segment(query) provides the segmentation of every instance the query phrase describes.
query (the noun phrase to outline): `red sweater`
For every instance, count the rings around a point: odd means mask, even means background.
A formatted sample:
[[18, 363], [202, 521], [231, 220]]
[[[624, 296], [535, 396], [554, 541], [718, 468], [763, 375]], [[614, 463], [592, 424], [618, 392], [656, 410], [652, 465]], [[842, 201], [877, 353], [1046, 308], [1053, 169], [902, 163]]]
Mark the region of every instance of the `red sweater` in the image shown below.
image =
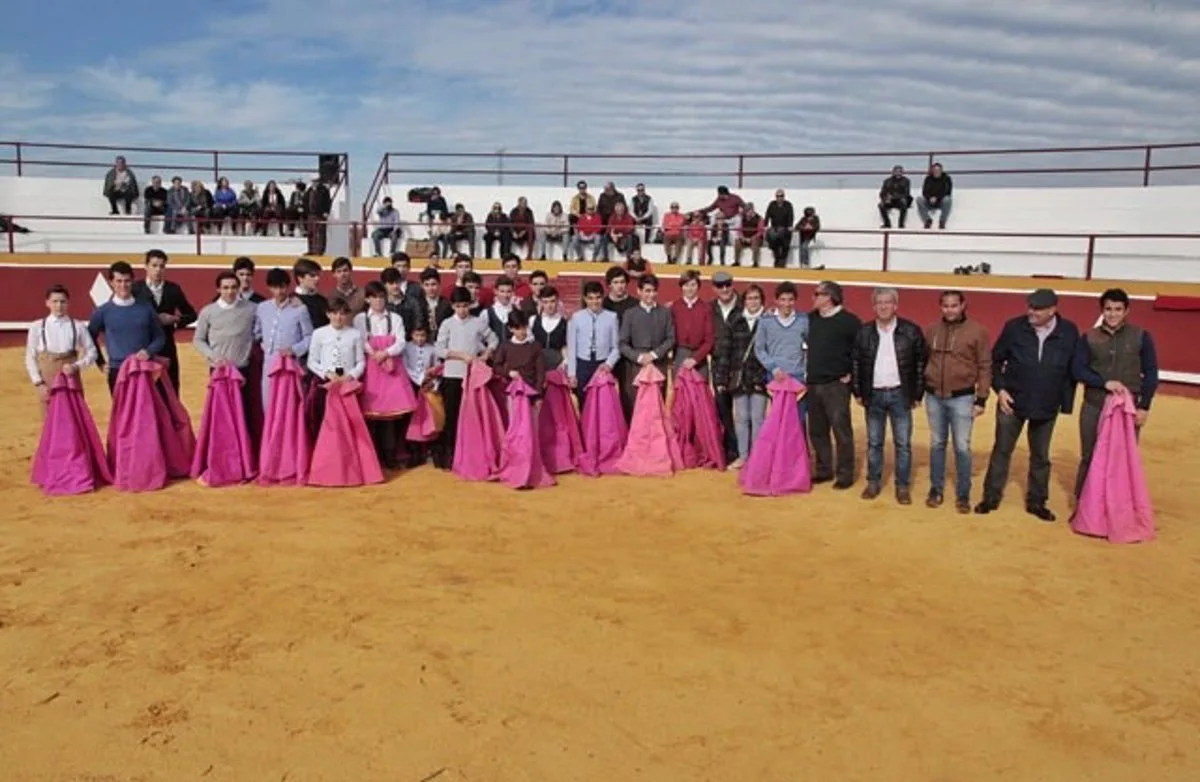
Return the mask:
[[691, 307], [681, 298], [672, 303], [671, 308], [674, 324], [677, 345], [692, 349], [692, 358], [699, 364], [703, 364], [714, 347], [714, 326], [711, 306], [697, 298]]
[[614, 214], [609, 218], [608, 227], [610, 233], [618, 237], [627, 235], [633, 232], [636, 226], [636, 222], [632, 215], [627, 212], [621, 215]]
[[[481, 286], [478, 292], [478, 303], [484, 307], [491, 306], [494, 300], [493, 292], [490, 286]], [[452, 279], [451, 281], [443, 285], [441, 295], [449, 301], [454, 288], [457, 287], [456, 282]]]
[[604, 225], [601, 216], [597, 213], [587, 213], [580, 216], [576, 226], [577, 232], [586, 237], [591, 237], [599, 235], [603, 231]]
[[680, 212], [668, 212], [662, 216], [663, 233], [665, 237], [677, 237], [683, 235], [684, 227], [686, 220], [686, 216]]

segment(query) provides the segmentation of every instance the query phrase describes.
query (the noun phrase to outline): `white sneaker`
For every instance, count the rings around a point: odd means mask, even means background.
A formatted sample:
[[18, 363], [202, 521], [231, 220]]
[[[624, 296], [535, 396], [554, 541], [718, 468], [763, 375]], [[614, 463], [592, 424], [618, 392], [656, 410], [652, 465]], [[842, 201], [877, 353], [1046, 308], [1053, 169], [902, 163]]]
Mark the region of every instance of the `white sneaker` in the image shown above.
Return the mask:
[[728, 465], [729, 469], [735, 470], [739, 470], [743, 467], [745, 462], [742, 458], [737, 458], [732, 462]]

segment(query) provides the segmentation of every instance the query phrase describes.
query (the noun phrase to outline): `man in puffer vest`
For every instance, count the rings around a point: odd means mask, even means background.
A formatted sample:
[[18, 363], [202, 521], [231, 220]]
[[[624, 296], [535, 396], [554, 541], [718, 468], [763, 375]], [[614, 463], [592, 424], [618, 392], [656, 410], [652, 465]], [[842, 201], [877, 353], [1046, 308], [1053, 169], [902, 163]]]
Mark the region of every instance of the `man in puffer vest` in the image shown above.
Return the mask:
[[1084, 401], [1080, 413], [1081, 458], [1074, 490], [1076, 498], [1080, 497], [1097, 440], [1100, 417], [1108, 394], [1128, 391], [1136, 402], [1138, 431], [1145, 422], [1160, 379], [1155, 346], [1150, 333], [1128, 322], [1130, 303], [1129, 295], [1123, 289], [1108, 289], [1100, 296], [1101, 322], [1086, 333], [1077, 346], [1073, 367], [1074, 377], [1084, 384]]

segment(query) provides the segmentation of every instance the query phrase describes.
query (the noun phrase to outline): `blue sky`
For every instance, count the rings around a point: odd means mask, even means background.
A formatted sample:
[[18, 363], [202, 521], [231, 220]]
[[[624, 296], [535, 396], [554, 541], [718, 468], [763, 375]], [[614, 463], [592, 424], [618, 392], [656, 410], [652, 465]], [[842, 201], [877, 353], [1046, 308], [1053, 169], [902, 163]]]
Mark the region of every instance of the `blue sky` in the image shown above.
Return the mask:
[[1200, 139], [1200, 7], [1195, 0], [1006, 0], [690, 0], [490, 0], [267, 0], [98, 3], [81, 0], [7, 0], [0, 35], [0, 139], [349, 151], [361, 187], [385, 150], [600, 152], [728, 152], [870, 150], [1187, 141]]

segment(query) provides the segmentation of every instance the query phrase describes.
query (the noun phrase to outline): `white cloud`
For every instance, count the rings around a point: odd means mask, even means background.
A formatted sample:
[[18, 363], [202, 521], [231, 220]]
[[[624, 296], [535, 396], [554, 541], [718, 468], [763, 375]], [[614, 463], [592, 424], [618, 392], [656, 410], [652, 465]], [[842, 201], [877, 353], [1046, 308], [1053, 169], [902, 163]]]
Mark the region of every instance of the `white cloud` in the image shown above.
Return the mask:
[[[1008, 147], [1192, 140], [1200, 127], [1200, 10], [1192, 0], [979, 0], [836, 0], [729, 2], [721, 0], [615, 2], [536, 0], [490, 0], [486, 3], [370, 0], [270, 0], [244, 10], [221, 9], [192, 39], [150, 47], [135, 60], [95, 63], [72, 74], [23, 74], [22, 87], [0, 98], [0, 132], [72, 132], [79, 140], [133, 140], [156, 143], [348, 149], [354, 156], [359, 181], [368, 178], [385, 148], [438, 151], [736, 152]], [[97, 99], [72, 108], [63, 100], [48, 111], [50, 95], [69, 96], [73, 89]]]

